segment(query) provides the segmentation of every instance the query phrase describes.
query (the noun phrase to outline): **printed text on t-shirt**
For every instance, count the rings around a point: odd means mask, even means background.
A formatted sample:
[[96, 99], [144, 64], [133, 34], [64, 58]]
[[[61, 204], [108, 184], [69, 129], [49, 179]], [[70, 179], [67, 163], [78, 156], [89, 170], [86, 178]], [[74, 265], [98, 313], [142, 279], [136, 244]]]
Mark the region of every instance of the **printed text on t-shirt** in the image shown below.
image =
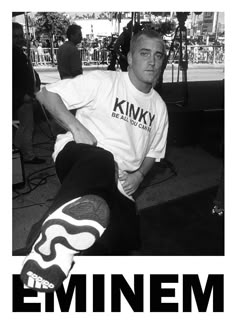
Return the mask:
[[134, 104], [129, 102], [125, 100], [119, 100], [119, 98], [116, 98], [115, 103], [113, 109], [112, 117], [114, 117], [128, 121], [133, 125], [149, 131], [151, 130], [151, 126], [153, 121], [155, 117], [155, 115], [148, 111], [144, 111], [144, 109], [140, 107], [135, 107]]

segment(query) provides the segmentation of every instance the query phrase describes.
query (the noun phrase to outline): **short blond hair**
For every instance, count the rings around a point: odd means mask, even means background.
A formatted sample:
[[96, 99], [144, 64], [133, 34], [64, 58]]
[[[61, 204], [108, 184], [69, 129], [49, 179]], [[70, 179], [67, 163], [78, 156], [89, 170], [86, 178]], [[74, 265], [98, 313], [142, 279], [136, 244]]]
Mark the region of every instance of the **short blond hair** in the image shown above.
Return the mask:
[[163, 53], [167, 52], [166, 51], [166, 48], [165, 43], [162, 38], [160, 34], [156, 31], [153, 29], [144, 29], [133, 35], [133, 36], [130, 43], [130, 51], [132, 55], [137, 47], [138, 41], [141, 37], [154, 38], [159, 40], [160, 41], [161, 41], [163, 48]]

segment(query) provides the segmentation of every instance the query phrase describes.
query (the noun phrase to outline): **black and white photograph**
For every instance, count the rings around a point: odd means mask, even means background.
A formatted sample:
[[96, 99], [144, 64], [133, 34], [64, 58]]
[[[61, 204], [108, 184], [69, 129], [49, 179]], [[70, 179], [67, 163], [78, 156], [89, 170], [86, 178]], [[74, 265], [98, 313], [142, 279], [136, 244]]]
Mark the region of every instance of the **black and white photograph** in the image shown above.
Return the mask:
[[227, 12], [220, 6], [199, 6], [193, 10], [185, 3], [185, 11], [177, 11], [178, 6], [171, 6], [175, 11], [153, 11], [164, 7], [153, 3], [135, 11], [117, 6], [119, 11], [107, 10], [115, 6], [88, 7], [87, 11], [74, 4], [72, 8], [80, 11], [70, 11], [55, 5], [56, 11], [46, 11], [48, 6], [23, 7], [21, 12], [19, 4], [8, 13], [10, 67], [12, 72], [7, 109], [12, 118], [10, 144], [12, 151], [10, 162], [12, 188], [10, 194], [12, 215], [9, 222], [12, 244], [5, 243], [9, 256], [9, 293], [5, 293], [11, 318], [17, 322], [13, 328], [21, 335], [27, 329], [18, 329], [17, 321], [22, 326], [28, 316], [31, 329], [40, 316], [48, 323], [34, 330], [34, 335], [56, 331], [57, 336], [75, 330], [84, 335], [129, 335], [157, 334], [170, 335], [225, 334], [226, 313], [232, 313], [227, 300], [233, 290], [233, 274], [227, 268], [233, 251], [226, 239], [234, 234], [231, 230], [233, 220], [227, 216], [225, 180], [230, 182], [226, 170], [233, 153], [226, 146], [228, 128], [236, 124], [227, 120], [226, 109], [229, 116], [234, 111], [227, 100], [227, 80], [225, 65], [232, 41], [226, 45], [227, 31]]

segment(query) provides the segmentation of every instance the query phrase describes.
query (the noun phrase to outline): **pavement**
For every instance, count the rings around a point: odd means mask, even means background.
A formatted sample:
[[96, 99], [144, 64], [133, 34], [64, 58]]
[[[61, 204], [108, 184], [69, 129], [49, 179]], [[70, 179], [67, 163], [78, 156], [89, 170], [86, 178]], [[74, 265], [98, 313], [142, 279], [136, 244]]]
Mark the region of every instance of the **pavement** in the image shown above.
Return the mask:
[[[156, 164], [144, 181], [136, 195], [137, 208], [142, 216], [142, 239], [145, 246], [145, 250], [139, 251], [140, 255], [154, 255], [179, 254], [210, 255], [223, 254], [224, 233], [224, 221], [222, 217], [219, 226], [210, 221], [211, 207], [219, 181], [224, 161], [222, 146], [224, 139], [224, 86], [223, 75], [224, 67], [220, 65], [202, 65], [191, 66], [192, 71], [198, 73], [203, 70], [207, 72], [214, 71], [223, 74], [217, 79], [213, 80], [198, 78], [200, 80], [186, 83], [164, 81], [161, 94], [168, 107], [169, 117], [169, 130], [166, 157], [161, 164]], [[51, 131], [51, 118], [49, 122], [41, 112], [37, 118], [35, 140], [34, 139], [36, 153], [40, 156], [46, 158], [46, 163], [40, 166], [25, 165], [26, 184], [23, 189], [13, 190], [13, 250], [15, 251], [25, 246], [27, 237], [33, 225], [38, 222], [50, 205], [60, 186], [51, 157], [54, 141]], [[43, 83], [59, 80], [57, 69], [41, 67], [38, 71]], [[207, 237], [212, 237], [212, 244], [206, 240], [203, 247], [198, 243], [203, 235]], [[181, 231], [180, 221], [185, 223]], [[194, 251], [191, 250], [191, 245], [195, 247]], [[84, 70], [91, 71], [91, 67]], [[195, 236], [197, 240], [193, 243]]]
[[[220, 69], [224, 69], [224, 63], [214, 63], [216, 64], [208, 63], [189, 63], [188, 65], [188, 69], [213, 69], [211, 68]], [[57, 65], [53, 65], [49, 64], [47, 65], [40, 65], [33, 67], [38, 71], [57, 71]], [[89, 65], [83, 65], [83, 69], [87, 70], [102, 69], [106, 69], [108, 65], [106, 64], [93, 64]], [[173, 63], [167, 65], [167, 69], [171, 69], [172, 67], [173, 66], [177, 68], [178, 66], [178, 64], [176, 63], [171, 64]]]
[[[203, 64], [189, 64], [187, 73], [189, 82], [196, 81], [223, 80], [224, 76], [224, 64], [207, 64], [201, 63]], [[39, 73], [42, 84], [52, 83], [60, 79], [60, 77], [56, 66], [46, 65], [48, 66], [38, 66], [34, 69]], [[178, 73], [178, 64], [168, 64], [164, 74], [163, 82], [165, 83], [172, 82], [176, 82]], [[90, 71], [95, 70], [106, 70], [108, 65], [84, 65], [83, 70], [84, 74]], [[181, 71], [179, 80], [181, 81]]]

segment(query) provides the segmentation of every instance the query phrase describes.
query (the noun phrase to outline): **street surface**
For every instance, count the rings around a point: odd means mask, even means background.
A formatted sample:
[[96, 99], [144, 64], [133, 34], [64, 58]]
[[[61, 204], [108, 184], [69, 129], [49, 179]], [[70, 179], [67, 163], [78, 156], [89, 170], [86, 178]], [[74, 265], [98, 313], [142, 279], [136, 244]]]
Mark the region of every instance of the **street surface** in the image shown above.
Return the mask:
[[[190, 64], [187, 73], [187, 78], [188, 82], [203, 81], [211, 81], [220, 80], [224, 79], [224, 64], [218, 64], [214, 65], [210, 64]], [[39, 66], [34, 68], [39, 74], [42, 84], [52, 83], [60, 79], [58, 71], [56, 65], [54, 68], [50, 67], [41, 67]], [[178, 67], [176, 63], [173, 68], [169, 64], [164, 73], [163, 82], [172, 82], [172, 75], [174, 83], [177, 81]], [[83, 69], [84, 74], [92, 70], [106, 70], [107, 66], [97, 65], [99, 66], [84, 66]], [[181, 70], [179, 76], [179, 81], [182, 81], [182, 75]]]
[[[187, 78], [188, 82], [203, 81], [211, 81], [220, 80], [224, 79], [224, 66], [222, 65], [218, 66], [210, 65], [208, 67], [204, 67], [199, 65], [190, 65], [187, 72]], [[172, 71], [171, 66], [167, 66], [169, 67], [165, 70], [164, 75], [163, 82], [172, 82]], [[177, 80], [178, 71], [178, 67], [177, 63], [174, 67], [174, 71], [173, 80], [175, 83]], [[179, 81], [182, 81], [182, 73], [180, 70], [179, 75]]]

